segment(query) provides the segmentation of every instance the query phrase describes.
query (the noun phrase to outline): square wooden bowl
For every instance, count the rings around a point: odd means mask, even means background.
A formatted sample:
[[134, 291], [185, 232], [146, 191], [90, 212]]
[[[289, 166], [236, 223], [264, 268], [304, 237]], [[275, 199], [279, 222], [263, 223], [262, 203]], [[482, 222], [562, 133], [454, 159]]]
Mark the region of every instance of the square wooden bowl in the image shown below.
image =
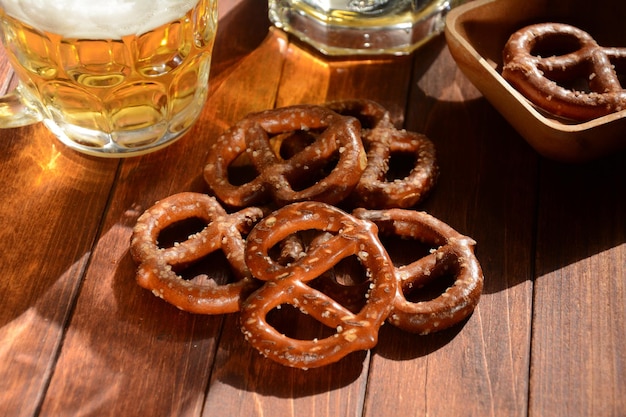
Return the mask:
[[590, 33], [601, 46], [626, 46], [626, 2], [575, 0], [474, 0], [451, 10], [447, 15], [445, 33], [450, 52], [462, 71], [484, 96], [537, 152], [548, 158], [570, 162], [581, 162], [600, 158], [614, 152], [626, 149], [626, 110], [581, 123], [563, 121], [546, 114], [537, 109], [501, 76], [503, 47], [511, 34], [529, 24], [543, 22], [556, 22], [572, 24]]

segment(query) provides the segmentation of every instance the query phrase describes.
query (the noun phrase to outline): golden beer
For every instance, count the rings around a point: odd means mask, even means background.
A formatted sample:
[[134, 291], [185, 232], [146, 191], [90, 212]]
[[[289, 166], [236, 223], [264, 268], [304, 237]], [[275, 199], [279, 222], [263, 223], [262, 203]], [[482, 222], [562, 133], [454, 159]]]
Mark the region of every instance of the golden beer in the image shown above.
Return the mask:
[[269, 18], [278, 27], [294, 35], [327, 55], [368, 55], [385, 54], [402, 55], [410, 53], [429, 39], [443, 30], [446, 12], [462, 0], [269, 0]]
[[[216, 0], [192, 0], [190, 10], [168, 22], [139, 33], [125, 34], [119, 37], [102, 38], [108, 34], [62, 34], [39, 28], [9, 15], [2, 9], [0, 33], [10, 60], [20, 80], [18, 90], [24, 101], [42, 115], [44, 124], [66, 144], [80, 151], [101, 156], [129, 156], [147, 152], [167, 145], [187, 131], [197, 118], [206, 100], [212, 51], [217, 23]], [[156, 0], [148, 0], [147, 5], [158, 7]], [[130, 16], [129, 20], [141, 20], [143, 16]]]

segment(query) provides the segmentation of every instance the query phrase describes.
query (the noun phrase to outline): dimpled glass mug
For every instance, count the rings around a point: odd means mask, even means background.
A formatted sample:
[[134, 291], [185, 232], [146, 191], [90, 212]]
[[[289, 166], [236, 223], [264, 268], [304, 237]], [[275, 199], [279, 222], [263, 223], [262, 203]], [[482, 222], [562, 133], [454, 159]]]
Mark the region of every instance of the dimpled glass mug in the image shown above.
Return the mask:
[[66, 145], [87, 154], [112, 157], [133, 156], [159, 149], [181, 137], [196, 121], [206, 101], [211, 58], [217, 23], [217, 0], [0, 0], [0, 36], [19, 81], [17, 89], [0, 99], [0, 127], [18, 127], [41, 121]]
[[463, 0], [269, 0], [269, 19], [278, 27], [292, 34], [327, 55], [376, 55], [381, 54], [404, 55], [412, 52], [432, 37], [443, 31], [446, 13], [453, 7], [460, 4]]

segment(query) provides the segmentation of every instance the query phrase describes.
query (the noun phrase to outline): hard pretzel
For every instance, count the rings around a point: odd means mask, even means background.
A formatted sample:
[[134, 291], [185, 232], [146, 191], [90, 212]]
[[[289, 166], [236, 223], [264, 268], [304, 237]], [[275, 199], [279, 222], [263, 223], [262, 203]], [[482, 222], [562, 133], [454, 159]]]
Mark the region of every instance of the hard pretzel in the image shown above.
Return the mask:
[[[473, 248], [475, 243], [471, 238], [461, 235], [445, 223], [426, 213], [411, 210], [393, 209], [380, 211], [376, 210], [357, 209], [352, 213], [356, 217], [374, 222], [378, 226], [380, 235], [397, 236], [402, 238], [418, 240], [437, 247], [430, 254], [410, 264], [396, 267], [396, 275], [399, 281], [398, 291], [393, 303], [393, 309], [388, 319], [390, 323], [406, 331], [422, 334], [426, 334], [447, 328], [459, 322], [471, 314], [479, 300], [483, 286], [483, 274], [479, 263], [474, 254]], [[418, 291], [420, 287], [433, 280], [439, 279], [453, 273], [456, 282], [440, 295], [429, 301], [412, 302], [406, 299], [413, 291]]]
[[[349, 199], [353, 206], [376, 209], [391, 208], [408, 208], [420, 202], [434, 186], [438, 175], [435, 146], [425, 135], [396, 129], [392, 122], [388, 111], [379, 104], [369, 100], [348, 100], [346, 101], [329, 103], [328, 107], [341, 114], [346, 114], [358, 118], [363, 127], [362, 140], [367, 151], [367, 166]], [[392, 157], [399, 154], [410, 155], [415, 162], [409, 173], [404, 178], [388, 179]]]
[[[545, 111], [560, 116], [580, 121], [588, 120], [626, 109], [626, 92], [620, 83], [616, 69], [620, 70], [626, 63], [626, 48], [602, 47], [587, 33], [570, 25], [555, 23], [543, 23], [525, 27], [512, 35], [504, 48], [502, 76], [532, 102]], [[568, 84], [575, 84], [570, 88], [564, 86]], [[548, 56], [542, 58], [541, 53]]]
[[[353, 205], [358, 207], [382, 209], [387, 208], [407, 208], [418, 204], [430, 191], [434, 187], [438, 174], [434, 145], [425, 135], [403, 130], [387, 129], [375, 129], [366, 133], [363, 137], [364, 144], [368, 150], [368, 164], [360, 180], [350, 197]], [[408, 175], [403, 178], [389, 181], [387, 177], [390, 166], [390, 161], [394, 154], [412, 155], [415, 164]]]
[[[354, 263], [345, 262], [337, 265], [309, 283], [310, 286], [328, 295], [343, 306], [352, 311], [359, 311], [364, 305], [364, 295], [369, 289], [370, 280], [355, 273], [355, 267]], [[333, 237], [328, 231], [323, 233], [318, 233], [312, 238], [307, 239], [299, 234], [292, 234], [280, 242], [276, 259], [279, 264], [293, 263], [302, 257], [306, 255], [307, 247], [314, 247]], [[304, 241], [309, 239], [309, 243]]]
[[[242, 330], [247, 340], [264, 355], [283, 365], [300, 368], [314, 368], [335, 362], [352, 352], [372, 348], [377, 342], [378, 330], [388, 315], [397, 286], [392, 263], [376, 236], [376, 228], [371, 222], [357, 219], [333, 206], [317, 202], [302, 202], [288, 205], [268, 216], [258, 223], [248, 236], [246, 248], [246, 262], [253, 276], [265, 282], [263, 286], [249, 297], [242, 307], [241, 316]], [[352, 254], [356, 256], [367, 272], [370, 282], [365, 305], [356, 314], [322, 292], [313, 288], [308, 284]], [[268, 323], [266, 317], [268, 313], [284, 304], [294, 306], [336, 332], [332, 336], [310, 340], [300, 340], [282, 334]], [[290, 263], [283, 264], [271, 257], [272, 248], [295, 233], [313, 230], [332, 234], [314, 241], [303, 256], [299, 256]]]
[[[341, 116], [327, 108], [317, 106], [301, 105], [265, 111], [249, 115], [219, 137], [211, 149], [204, 171], [204, 178], [218, 198], [229, 205], [239, 207], [264, 204], [272, 200], [280, 206], [297, 201], [314, 200], [334, 204], [344, 199], [356, 185], [366, 165], [366, 155], [360, 139], [360, 127], [358, 121], [353, 118]], [[242, 185], [233, 184], [229, 176], [229, 168], [244, 152], [248, 156], [257, 174], [255, 178]], [[278, 137], [283, 143], [293, 136], [297, 142], [303, 135], [313, 136], [313, 141], [285, 159], [272, 146], [271, 140]], [[321, 179], [310, 185], [306, 182], [323, 170], [334, 158], [338, 160], [329, 173], [324, 172]]]
[[343, 100], [332, 101], [326, 104], [327, 107], [340, 114], [357, 118], [361, 124], [362, 129], [370, 130], [377, 128], [395, 128], [390, 115], [387, 109], [375, 101], [366, 99], [347, 99]]
[[[242, 300], [260, 285], [251, 276], [244, 260], [244, 252], [245, 242], [242, 238], [263, 215], [261, 209], [253, 207], [245, 209], [233, 214], [227, 214], [215, 198], [204, 194], [185, 192], [165, 198], [144, 212], [139, 218], [134, 228], [131, 240], [131, 253], [134, 260], [138, 263], [137, 280], [140, 285], [182, 310], [202, 314], [222, 314], [238, 311]], [[204, 274], [186, 281], [176, 272], [218, 250], [223, 251], [235, 277], [235, 282], [219, 285]], [[164, 229], [189, 219], [198, 219], [208, 224], [204, 229], [171, 247], [161, 248], [158, 242], [159, 236]]]

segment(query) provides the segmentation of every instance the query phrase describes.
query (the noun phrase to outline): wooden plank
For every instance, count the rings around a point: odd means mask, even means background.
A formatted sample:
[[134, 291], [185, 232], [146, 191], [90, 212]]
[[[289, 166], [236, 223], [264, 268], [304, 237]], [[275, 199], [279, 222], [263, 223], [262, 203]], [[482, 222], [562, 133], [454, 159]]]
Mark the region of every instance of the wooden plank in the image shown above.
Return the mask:
[[[160, 152], [121, 162], [80, 156], [63, 147], [40, 126], [0, 131], [0, 186], [4, 191], [0, 212], [0, 414], [15, 416], [99, 415], [210, 416], [214, 415], [357, 416], [401, 415], [625, 416], [626, 335], [626, 177], [623, 173], [626, 153], [587, 165], [571, 166], [539, 159], [457, 70], [439, 37], [410, 58], [356, 59], [323, 59], [287, 39], [280, 31], [267, 31], [266, 2], [255, 0], [229, 0], [218, 3], [222, 13], [211, 78], [211, 97], [197, 126], [180, 142]], [[414, 336], [384, 325], [376, 350], [352, 354], [337, 364], [315, 370], [298, 371], [269, 362], [246, 344], [239, 330], [237, 313], [221, 317], [194, 316], [177, 310], [135, 285], [135, 266], [128, 255], [129, 234], [139, 214], [158, 199], [180, 191], [207, 191], [201, 175], [209, 142], [248, 112], [295, 103], [316, 103], [349, 97], [373, 98], [390, 107], [396, 124], [428, 134], [437, 146], [442, 171], [437, 188], [419, 208], [426, 210], [478, 241], [477, 253], [486, 275], [485, 290], [477, 311], [462, 326], [429, 336]], [[15, 83], [0, 51], [0, 92]]]
[[[273, 106], [282, 63], [280, 58], [284, 40], [279, 37], [269, 37], [243, 58], [238, 48], [231, 49], [241, 58], [235, 59], [227, 47], [217, 51], [214, 58], [222, 70], [214, 75], [210, 98], [197, 125], [183, 139], [162, 151], [124, 161], [115, 191], [77, 303], [49, 389], [41, 410], [41, 416], [76, 415], [79, 411], [87, 415], [112, 416], [143, 414], [154, 416], [196, 416], [201, 413], [223, 317], [198, 316], [181, 312], [138, 286], [134, 278], [136, 268], [128, 253], [131, 230], [140, 214], [157, 200], [181, 191], [205, 191], [202, 174], [209, 143], [229, 125], [248, 112]], [[226, 68], [218, 63], [227, 61], [238, 64], [233, 68]], [[222, 30], [228, 31], [230, 26], [222, 25]], [[259, 65], [265, 71], [257, 71]]]
[[[438, 184], [425, 203], [417, 208], [427, 211], [478, 242], [476, 252], [485, 276], [485, 288], [477, 309], [466, 322], [447, 330], [426, 336], [411, 335], [386, 325], [372, 359], [365, 416], [379, 416], [393, 411], [394, 415], [464, 416], [525, 416], [527, 402], [532, 276], [532, 235], [535, 207], [536, 157], [528, 147], [481, 97], [454, 65], [442, 39], [437, 39], [416, 53], [414, 77], [405, 126], [410, 130], [426, 133], [437, 146], [441, 172]], [[445, 74], [440, 68], [450, 69]]]
[[355, 98], [365, 98], [377, 101], [388, 109], [396, 123], [402, 124], [405, 109], [402, 104], [406, 102], [409, 85], [411, 57], [374, 57], [350, 60], [346, 59], [322, 57], [311, 52], [309, 48], [298, 43], [292, 43], [288, 51], [277, 104], [278, 107], [293, 104], [318, 104], [328, 101]]
[[[23, 128], [0, 130], [0, 171], [4, 173], [0, 178], [0, 185], [4, 193], [0, 205], [0, 338], [0, 406], [3, 415], [17, 416], [33, 416], [45, 391], [62, 339], [68, 316], [82, 278], [118, 166], [118, 161], [86, 158], [64, 147], [41, 124]], [[14, 82], [9, 65], [4, 65], [0, 67], [3, 90], [12, 88]], [[5, 53], [2, 49], [1, 60], [5, 62]]]
[[244, 339], [239, 328], [239, 316], [235, 314], [226, 320], [218, 351], [203, 416], [224, 415], [259, 416], [266, 415], [307, 417], [313, 415], [352, 416], [360, 416], [365, 394], [365, 381], [368, 370], [369, 357], [364, 351], [350, 355], [340, 362], [324, 367], [305, 371], [286, 367], [272, 362], [250, 347]]
[[0, 359], [4, 365], [0, 370], [0, 404], [8, 416], [32, 416], [45, 391], [62, 339], [67, 320], [85, 269], [115, 175], [117, 161], [105, 160], [87, 160], [62, 147], [40, 125], [4, 132], [0, 147], [3, 156], [2, 172], [20, 172], [15, 176], [6, 176], [0, 179], [0, 185], [13, 197], [0, 202], [0, 251], [2, 255], [0, 289], [2, 300], [0, 304]]
[[530, 408], [531, 415], [570, 416], [574, 415], [613, 416], [626, 415], [626, 349], [626, 220], [626, 176], [624, 172], [626, 152], [597, 162], [583, 165], [566, 165], [547, 161], [542, 164], [536, 264], [537, 274], [533, 327]]
[[[266, 415], [297, 416], [325, 415], [332, 416], [361, 416], [363, 407], [369, 367], [369, 355], [365, 352], [357, 352], [330, 366], [305, 371], [283, 367], [264, 358], [247, 345], [239, 329], [238, 316], [234, 314], [226, 321], [207, 398], [204, 415]], [[410, 74], [410, 58], [387, 58], [351, 61], [337, 60], [325, 61], [297, 44], [291, 43], [285, 53], [285, 60], [277, 101], [277, 107], [303, 103], [321, 103], [331, 100], [354, 98], [368, 98], [384, 103], [403, 103], [406, 98]], [[398, 107], [394, 107], [395, 114], [399, 119]], [[376, 81], [381, 79], [388, 80], [387, 84]], [[299, 323], [292, 323], [292, 327], [297, 327]]]

